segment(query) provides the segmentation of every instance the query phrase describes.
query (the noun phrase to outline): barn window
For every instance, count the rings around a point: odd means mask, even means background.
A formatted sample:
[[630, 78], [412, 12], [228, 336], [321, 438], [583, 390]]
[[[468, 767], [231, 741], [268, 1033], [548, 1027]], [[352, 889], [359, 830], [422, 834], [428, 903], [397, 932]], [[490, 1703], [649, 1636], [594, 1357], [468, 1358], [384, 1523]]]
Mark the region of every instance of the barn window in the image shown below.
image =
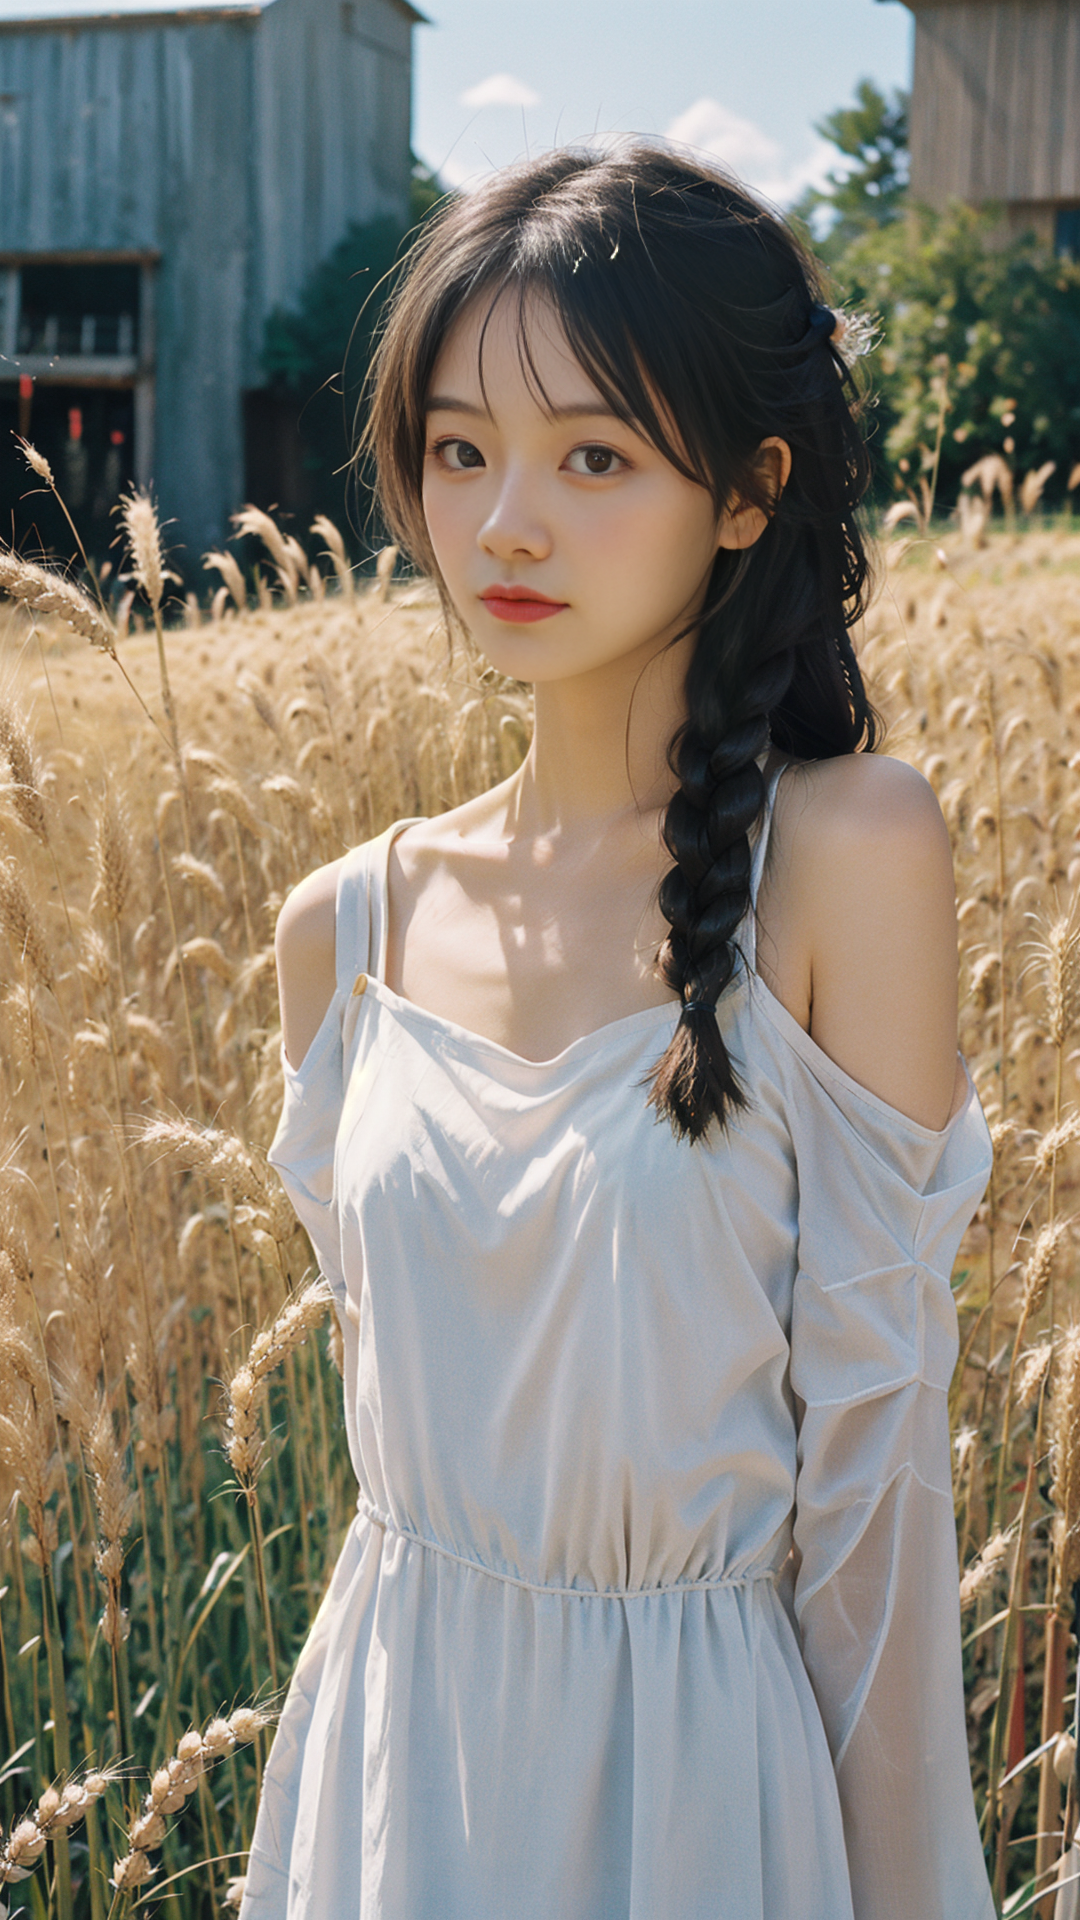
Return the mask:
[[1067, 256], [1075, 260], [1080, 260], [1080, 207], [1058, 208], [1055, 217], [1054, 245], [1056, 254]]
[[18, 353], [87, 357], [134, 357], [138, 351], [139, 297], [139, 266], [134, 264], [65, 264], [41, 263], [22, 266], [19, 308]]

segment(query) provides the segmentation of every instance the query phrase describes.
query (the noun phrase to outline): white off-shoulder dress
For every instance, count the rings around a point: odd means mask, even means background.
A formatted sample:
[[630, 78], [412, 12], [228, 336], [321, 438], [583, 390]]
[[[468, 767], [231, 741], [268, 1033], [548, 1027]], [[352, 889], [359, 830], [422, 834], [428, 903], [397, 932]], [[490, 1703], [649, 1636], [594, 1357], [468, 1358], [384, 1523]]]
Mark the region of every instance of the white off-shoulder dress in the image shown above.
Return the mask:
[[[907, 1119], [835, 1066], [755, 975], [753, 913], [742, 928], [746, 965], [720, 1005], [723, 1030], [750, 1102], [709, 1145], [682, 1145], [646, 1105], [642, 1081], [674, 1030], [672, 1003], [632, 1013], [536, 1063], [405, 1000], [385, 985], [387, 859], [400, 824], [343, 860], [337, 899], [337, 992], [301, 1068], [286, 1071], [286, 1101], [271, 1155], [307, 1229], [339, 1308], [345, 1348], [344, 1418], [359, 1489], [358, 1513], [297, 1667], [266, 1771], [241, 1920], [994, 1920], [967, 1763], [946, 1393], [958, 1351], [950, 1269], [991, 1167], [989, 1135], [974, 1088], [942, 1132]], [[775, 780], [754, 860], [754, 897], [766, 849]]]

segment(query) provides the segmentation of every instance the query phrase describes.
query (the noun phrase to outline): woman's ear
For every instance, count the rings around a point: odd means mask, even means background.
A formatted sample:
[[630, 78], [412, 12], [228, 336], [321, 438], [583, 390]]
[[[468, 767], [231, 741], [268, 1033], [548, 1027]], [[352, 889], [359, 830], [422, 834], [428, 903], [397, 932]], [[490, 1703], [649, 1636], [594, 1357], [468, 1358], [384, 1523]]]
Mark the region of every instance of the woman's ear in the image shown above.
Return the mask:
[[[717, 547], [733, 550], [745, 550], [757, 542], [768, 523], [770, 512], [760, 506], [746, 502], [725, 510], [720, 519], [717, 531]], [[770, 436], [761, 443], [755, 463], [756, 470], [774, 511], [790, 475], [792, 460], [789, 445], [780, 437]]]

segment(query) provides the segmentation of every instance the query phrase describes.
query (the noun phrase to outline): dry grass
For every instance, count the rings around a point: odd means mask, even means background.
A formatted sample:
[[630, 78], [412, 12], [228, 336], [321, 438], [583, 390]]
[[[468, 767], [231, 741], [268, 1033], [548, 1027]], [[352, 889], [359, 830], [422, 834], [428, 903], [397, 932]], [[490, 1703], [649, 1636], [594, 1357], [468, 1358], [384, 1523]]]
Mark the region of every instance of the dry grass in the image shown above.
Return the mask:
[[[111, 1920], [167, 1888], [173, 1911], [208, 1916], [238, 1894], [273, 1705], [292, 1665], [354, 1506], [322, 1286], [313, 1285], [309, 1247], [265, 1155], [282, 1097], [272, 938], [279, 903], [299, 876], [404, 815], [436, 811], [505, 776], [522, 755], [529, 718], [522, 694], [460, 668], [450, 677], [433, 598], [343, 579], [344, 548], [325, 525], [329, 592], [281, 541], [270, 552], [286, 601], [164, 631], [116, 632], [120, 661], [90, 649], [102, 617], [31, 572], [0, 624], [0, 1466], [0, 1751], [0, 1882], [28, 1876], [24, 1895], [34, 1913]], [[151, 608], [161, 582], [147, 503], [135, 501], [126, 517]], [[221, 1733], [223, 1763], [206, 1779], [207, 1746]]]
[[[30, 576], [0, 635], [0, 1399], [0, 1473], [15, 1498], [0, 1529], [0, 1742], [15, 1757], [0, 1777], [0, 1878], [28, 1872], [38, 1915], [115, 1917], [167, 1887], [182, 1915], [209, 1915], [238, 1893], [266, 1734], [241, 1713], [270, 1712], [302, 1639], [353, 1505], [320, 1288], [311, 1286], [310, 1253], [264, 1155], [282, 1099], [271, 930], [284, 893], [305, 872], [404, 815], [436, 811], [504, 776], [524, 751], [528, 707], [515, 689], [445, 672], [432, 597], [354, 580], [326, 524], [326, 574], [253, 522], [268, 541], [278, 600], [232, 612], [245, 584], [227, 555], [208, 557], [224, 580], [211, 623], [118, 635], [119, 663], [92, 648], [98, 615], [47, 601], [53, 588]], [[1054, 1873], [1062, 1819], [1076, 1826], [1075, 1749], [1062, 1733], [1080, 1522], [1077, 1225], [1080, 1172], [1080, 936], [1071, 905], [1080, 891], [1080, 538], [1061, 532], [989, 537], [981, 527], [944, 545], [896, 540], [860, 647], [893, 751], [919, 765], [938, 791], [954, 840], [963, 948], [962, 1042], [996, 1135], [997, 1171], [957, 1266], [962, 1358], [952, 1392], [972, 1770], [999, 1897], [1014, 1911]], [[173, 696], [162, 710], [162, 652]]]
[[[1064, 530], [989, 538], [980, 526], [973, 537], [890, 545], [882, 593], [868, 621], [860, 653], [889, 726], [888, 749], [922, 769], [938, 793], [953, 839], [962, 945], [961, 1040], [995, 1136], [995, 1170], [989, 1193], [966, 1239], [954, 1279], [961, 1329], [961, 1360], [953, 1384], [957, 1509], [965, 1615], [965, 1661], [973, 1774], [997, 1896], [1006, 1913], [1021, 1911], [1056, 1878], [1063, 1815], [1070, 1835], [1079, 1813], [1074, 1777], [1062, 1782], [1053, 1760], [1067, 1705], [1066, 1679], [1076, 1571], [1077, 1484], [1062, 1447], [1075, 1419], [1077, 1267], [1080, 932], [1075, 909], [1080, 879], [1080, 539]], [[1050, 1914], [1052, 1896], [1030, 1909]]]

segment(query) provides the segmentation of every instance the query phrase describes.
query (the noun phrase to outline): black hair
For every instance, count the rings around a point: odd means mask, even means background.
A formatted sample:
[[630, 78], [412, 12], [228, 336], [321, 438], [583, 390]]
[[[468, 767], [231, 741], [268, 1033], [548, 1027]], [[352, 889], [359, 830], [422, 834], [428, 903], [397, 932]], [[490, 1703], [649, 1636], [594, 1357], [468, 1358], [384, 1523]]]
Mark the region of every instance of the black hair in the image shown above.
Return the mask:
[[[782, 220], [719, 170], [660, 146], [635, 141], [613, 152], [563, 148], [496, 173], [471, 195], [449, 203], [419, 235], [392, 296], [373, 362], [368, 416], [359, 453], [374, 456], [380, 511], [403, 549], [436, 580], [450, 627], [456, 622], [429, 541], [422, 506], [427, 396], [436, 359], [452, 325], [474, 298], [516, 297], [523, 370], [538, 384], [525, 325], [526, 300], [540, 295], [555, 312], [576, 358], [614, 412], [654, 444], [683, 475], [710, 490], [717, 512], [746, 503], [761, 508], [767, 525], [751, 548], [717, 552], [685, 682], [686, 716], [668, 749], [678, 788], [665, 811], [663, 838], [673, 860], [657, 896], [670, 929], [657, 958], [662, 977], [683, 1004], [675, 1035], [650, 1074], [649, 1100], [682, 1138], [699, 1139], [746, 1100], [716, 1020], [716, 1004], [737, 971], [737, 932], [750, 904], [750, 833], [762, 815], [766, 788], [758, 761], [771, 744], [792, 758], [815, 760], [875, 747], [876, 729], [848, 632], [865, 607], [869, 563], [856, 512], [870, 478], [857, 389], [838, 347], [814, 262]], [[757, 458], [763, 439], [780, 436], [792, 451], [790, 478], [777, 499]]]

